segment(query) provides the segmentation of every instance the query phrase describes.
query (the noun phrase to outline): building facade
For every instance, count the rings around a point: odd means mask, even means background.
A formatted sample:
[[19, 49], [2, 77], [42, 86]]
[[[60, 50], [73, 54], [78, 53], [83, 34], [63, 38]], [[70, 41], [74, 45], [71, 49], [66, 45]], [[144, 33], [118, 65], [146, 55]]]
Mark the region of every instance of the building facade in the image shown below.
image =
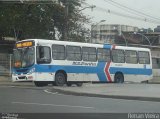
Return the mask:
[[92, 25], [91, 28], [91, 41], [89, 42], [94, 43], [109, 43], [111, 44], [115, 43], [115, 40], [117, 36], [123, 36], [123, 32], [138, 32], [139, 28], [138, 30], [138, 27], [130, 26], [126, 25], [112, 24], [106, 24], [102, 25]]

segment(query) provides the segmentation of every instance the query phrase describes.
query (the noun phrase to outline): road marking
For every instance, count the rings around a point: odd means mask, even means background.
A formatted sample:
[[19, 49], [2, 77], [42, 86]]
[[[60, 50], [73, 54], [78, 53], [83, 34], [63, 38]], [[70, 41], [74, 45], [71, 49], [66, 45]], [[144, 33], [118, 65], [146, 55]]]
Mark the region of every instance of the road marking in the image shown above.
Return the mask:
[[55, 93], [48, 91], [48, 89], [47, 89], [43, 91], [49, 94], [58, 95], [66, 95], [64, 94], [60, 94], [57, 92], [53, 92]]
[[58, 94], [58, 92], [53, 92], [55, 93], [48, 91], [48, 89], [47, 89], [43, 91], [49, 94]]
[[80, 108], [84, 108], [93, 109], [94, 107], [78, 106], [67, 105], [63, 105], [51, 104], [46, 104], [36, 103], [32, 103], [18, 102], [12, 102], [12, 104], [19, 104], [28, 105], [32, 105], [45, 106], [52, 106], [63, 107], [67, 107]]

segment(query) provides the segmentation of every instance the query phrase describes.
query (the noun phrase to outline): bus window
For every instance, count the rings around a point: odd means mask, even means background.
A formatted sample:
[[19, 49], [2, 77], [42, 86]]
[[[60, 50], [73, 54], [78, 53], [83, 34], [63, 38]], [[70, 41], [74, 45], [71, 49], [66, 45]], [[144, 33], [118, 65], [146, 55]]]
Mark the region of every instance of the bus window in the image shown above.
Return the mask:
[[44, 46], [38, 46], [37, 49], [37, 63], [40, 64], [46, 64], [51, 62], [51, 57], [50, 53], [51, 55], [50, 47]]
[[125, 57], [124, 52], [125, 51], [121, 50], [115, 49], [117, 50], [112, 50], [112, 58], [113, 62], [118, 63], [125, 63]]
[[105, 62], [111, 61], [110, 60], [110, 50], [109, 49], [99, 48], [98, 47], [97, 53], [98, 61]]
[[67, 60], [77, 61], [81, 61], [82, 57], [81, 56], [81, 47], [77, 46], [67, 46]]
[[139, 51], [139, 63], [142, 64], [150, 64], [150, 59], [149, 52], [143, 51]]
[[126, 59], [125, 57], [126, 63], [137, 64], [138, 62], [137, 52], [136, 51], [126, 50], [125, 53]]
[[83, 52], [82, 56], [84, 61], [97, 61], [96, 54], [96, 48], [83, 47]]
[[64, 60], [65, 58], [65, 47], [62, 45], [52, 45], [52, 56], [54, 60]]

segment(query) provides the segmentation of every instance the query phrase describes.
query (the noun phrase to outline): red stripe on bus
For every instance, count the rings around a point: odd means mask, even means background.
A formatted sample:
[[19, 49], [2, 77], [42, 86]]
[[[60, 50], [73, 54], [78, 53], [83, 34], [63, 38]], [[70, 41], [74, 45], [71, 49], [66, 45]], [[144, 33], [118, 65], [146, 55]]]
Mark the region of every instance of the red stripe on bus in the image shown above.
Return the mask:
[[108, 62], [105, 68], [105, 72], [108, 80], [110, 82], [112, 82], [111, 77], [109, 71], [109, 69], [111, 62]]
[[[111, 61], [107, 63], [105, 67], [105, 73], [109, 82], [112, 82], [109, 70], [111, 62]], [[112, 49], [115, 49], [116, 45], [112, 45]]]
[[114, 45], [113, 44], [112, 49], [115, 49], [116, 45]]

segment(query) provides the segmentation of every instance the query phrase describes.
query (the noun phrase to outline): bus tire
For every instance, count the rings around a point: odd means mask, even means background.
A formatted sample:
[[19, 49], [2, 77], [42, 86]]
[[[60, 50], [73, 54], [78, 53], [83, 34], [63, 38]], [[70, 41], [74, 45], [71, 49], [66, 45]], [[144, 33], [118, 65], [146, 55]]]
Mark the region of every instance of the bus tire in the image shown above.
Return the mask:
[[36, 81], [34, 82], [35, 86], [40, 87], [47, 86], [49, 84], [45, 82]]
[[80, 82], [75, 84], [78, 85], [76, 86], [80, 87], [84, 84]]
[[63, 86], [66, 82], [66, 78], [64, 74], [65, 73], [59, 72], [57, 74], [56, 72], [55, 79], [55, 85], [58, 86]]
[[117, 83], [124, 83], [124, 77], [122, 73], [116, 73], [114, 77], [114, 82]]

